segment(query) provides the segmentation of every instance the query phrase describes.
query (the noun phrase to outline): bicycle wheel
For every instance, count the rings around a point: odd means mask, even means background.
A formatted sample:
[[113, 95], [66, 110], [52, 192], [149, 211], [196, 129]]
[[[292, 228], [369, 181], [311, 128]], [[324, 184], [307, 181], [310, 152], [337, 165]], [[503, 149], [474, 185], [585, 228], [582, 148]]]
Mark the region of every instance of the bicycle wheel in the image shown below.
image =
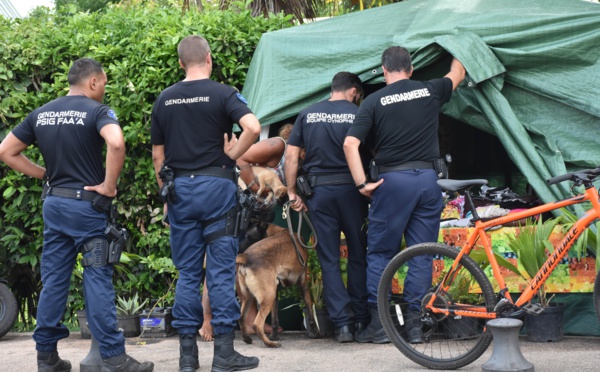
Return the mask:
[[13, 293], [6, 285], [0, 282], [0, 338], [10, 331], [13, 327], [16, 320], [18, 311], [17, 307], [17, 303]]
[[[431, 299], [432, 294], [457, 257], [459, 250], [442, 244], [426, 243], [416, 245], [401, 252], [392, 259], [384, 271], [378, 289], [378, 305], [380, 318], [389, 338], [406, 357], [423, 366], [432, 369], [456, 369], [470, 364], [483, 354], [492, 340], [492, 335], [485, 327], [486, 321], [482, 319], [432, 313], [423, 306]], [[437, 307], [452, 311], [458, 309], [465, 310], [484, 307], [489, 311], [493, 311], [496, 301], [492, 285], [479, 265], [471, 257], [465, 256], [461, 259], [459, 269], [447, 291], [438, 291], [435, 301]], [[417, 293], [415, 288], [416, 277], [421, 277], [421, 291]]]

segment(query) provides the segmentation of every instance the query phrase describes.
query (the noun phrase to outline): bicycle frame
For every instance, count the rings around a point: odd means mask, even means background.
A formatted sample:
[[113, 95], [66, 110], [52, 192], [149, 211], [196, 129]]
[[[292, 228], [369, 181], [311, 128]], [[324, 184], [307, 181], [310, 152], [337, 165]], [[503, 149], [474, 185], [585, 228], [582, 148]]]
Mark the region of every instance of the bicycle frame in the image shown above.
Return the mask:
[[[537, 215], [564, 207], [589, 201], [593, 205], [583, 216], [576, 221], [557, 246], [541, 268], [531, 280], [525, 290], [514, 303], [519, 308], [531, 300], [538, 291], [544, 284], [552, 272], [566, 255], [576, 240], [590, 224], [600, 217], [600, 204], [598, 191], [594, 186], [586, 188], [583, 194], [552, 203], [548, 203], [527, 210], [496, 218], [483, 222], [479, 219], [475, 219], [475, 230], [469, 236], [465, 244], [443, 280], [440, 284], [440, 288], [447, 290], [449, 280], [453, 279], [460, 268], [460, 261], [463, 256], [469, 254], [474, 248], [476, 244], [483, 247], [492, 269], [493, 275], [499, 286], [501, 295], [512, 304], [513, 302], [503, 277], [500, 273], [500, 267], [493, 253], [491, 243], [486, 233], [488, 229], [525, 218]], [[437, 295], [433, 295], [426, 307], [434, 313], [449, 315], [458, 315], [476, 318], [494, 319], [498, 315], [493, 311], [488, 311], [485, 307], [469, 305], [467, 309], [440, 309], [433, 304]]]

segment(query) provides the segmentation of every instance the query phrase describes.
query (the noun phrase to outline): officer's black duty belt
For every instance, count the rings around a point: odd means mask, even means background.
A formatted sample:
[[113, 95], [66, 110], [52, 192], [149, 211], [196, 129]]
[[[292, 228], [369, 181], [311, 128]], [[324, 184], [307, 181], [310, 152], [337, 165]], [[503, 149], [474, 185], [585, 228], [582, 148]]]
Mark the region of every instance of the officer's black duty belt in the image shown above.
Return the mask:
[[433, 162], [431, 161], [411, 161], [399, 165], [391, 166], [378, 166], [379, 173], [383, 173], [388, 172], [405, 170], [422, 169], [434, 169]]
[[53, 196], [86, 201], [93, 201], [99, 194], [95, 192], [87, 191], [79, 189], [64, 188], [58, 187], [50, 187], [46, 195], [49, 196]]
[[232, 168], [212, 167], [207, 167], [203, 168], [191, 170], [181, 169], [174, 169], [174, 178], [180, 177], [199, 176], [210, 176], [223, 178], [237, 182], [235, 179], [235, 173]]
[[339, 174], [308, 174], [307, 179], [310, 187], [329, 185], [350, 184], [354, 184], [354, 181], [350, 173], [341, 173]]

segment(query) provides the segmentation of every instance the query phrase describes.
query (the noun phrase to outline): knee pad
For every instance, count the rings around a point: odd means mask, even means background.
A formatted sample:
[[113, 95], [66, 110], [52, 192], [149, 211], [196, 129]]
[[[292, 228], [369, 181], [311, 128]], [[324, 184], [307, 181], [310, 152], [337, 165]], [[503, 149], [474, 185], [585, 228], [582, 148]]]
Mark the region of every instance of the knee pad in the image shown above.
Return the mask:
[[108, 259], [108, 249], [109, 245], [107, 239], [103, 237], [96, 237], [87, 241], [83, 246], [82, 254], [83, 252], [82, 265], [84, 267], [92, 266], [95, 267], [99, 267], [107, 265]]

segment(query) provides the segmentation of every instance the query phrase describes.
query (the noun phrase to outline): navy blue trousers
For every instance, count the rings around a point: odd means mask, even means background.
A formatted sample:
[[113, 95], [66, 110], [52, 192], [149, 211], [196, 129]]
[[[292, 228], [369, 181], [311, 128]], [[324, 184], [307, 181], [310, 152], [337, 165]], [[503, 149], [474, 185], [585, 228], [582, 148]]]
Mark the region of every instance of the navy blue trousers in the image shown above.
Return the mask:
[[[437, 176], [433, 169], [388, 172], [380, 175], [385, 180], [373, 193], [371, 206], [369, 212], [368, 244], [367, 259], [368, 264], [367, 273], [367, 285], [369, 293], [369, 303], [376, 304], [378, 287], [382, 273], [389, 262], [400, 250], [403, 234], [408, 247], [418, 243], [431, 242], [437, 242], [439, 233], [440, 215], [443, 207], [441, 190], [437, 184]], [[404, 292], [413, 294], [412, 298], [408, 299], [411, 307], [415, 310], [419, 308], [420, 300], [431, 286], [432, 274], [432, 257], [422, 257], [410, 261]]]
[[[72, 273], [78, 253], [84, 243], [95, 237], [105, 238], [104, 232], [107, 225], [106, 215], [93, 209], [90, 201], [85, 201], [48, 196], [43, 204], [44, 234], [44, 243], [41, 261], [41, 275], [43, 286], [38, 304], [37, 323], [33, 337], [38, 351], [47, 352], [55, 351], [58, 340], [68, 337], [69, 331], [61, 322], [65, 311]], [[84, 267], [83, 279], [86, 315], [90, 330], [94, 338], [98, 341], [101, 357], [106, 358], [117, 356], [125, 352], [123, 334], [117, 328], [115, 297], [112, 281], [113, 269], [112, 264], [100, 267]]]
[[207, 176], [188, 176], [175, 178], [176, 201], [168, 206], [168, 214], [171, 231], [170, 241], [173, 262], [179, 271], [173, 313], [175, 319], [172, 324], [181, 334], [196, 333], [203, 323], [203, 312], [200, 289], [204, 276], [204, 259], [206, 254], [206, 278], [213, 318], [211, 322], [215, 334], [225, 334], [233, 330], [239, 317], [240, 309], [235, 293], [235, 276], [236, 266], [235, 261], [239, 245], [238, 239], [230, 236], [220, 237], [208, 245], [205, 241], [205, 236], [210, 233], [225, 228], [225, 219], [203, 228], [202, 222], [222, 216], [236, 204], [236, 186], [232, 181], [222, 178]]
[[[313, 189], [313, 195], [308, 201], [310, 217], [316, 231], [318, 239], [316, 250], [321, 265], [324, 290], [324, 298], [329, 317], [337, 328], [355, 322], [366, 322], [369, 318], [367, 299], [366, 274], [366, 229], [367, 203], [365, 199], [352, 184], [344, 185], [318, 186]], [[340, 271], [340, 234], [343, 230], [345, 235], [348, 249], [347, 282], [347, 289], [344, 284]]]

